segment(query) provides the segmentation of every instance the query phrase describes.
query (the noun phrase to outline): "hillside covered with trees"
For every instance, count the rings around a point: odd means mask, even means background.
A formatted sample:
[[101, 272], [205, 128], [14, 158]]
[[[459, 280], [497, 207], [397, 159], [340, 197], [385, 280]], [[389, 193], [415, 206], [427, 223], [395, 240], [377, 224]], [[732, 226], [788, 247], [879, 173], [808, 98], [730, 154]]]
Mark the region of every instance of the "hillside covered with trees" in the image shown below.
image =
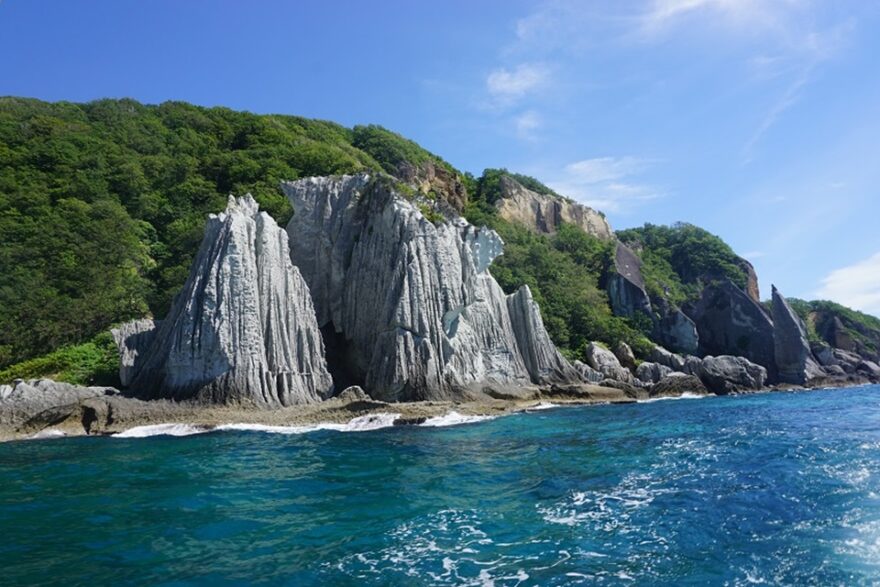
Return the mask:
[[[553, 341], [571, 358], [578, 358], [588, 341], [627, 342], [641, 355], [652, 348], [644, 326], [611, 313], [603, 281], [614, 256], [614, 243], [594, 238], [575, 227], [564, 225], [553, 235], [535, 234], [496, 215], [500, 178], [507, 174], [533, 192], [556, 195], [536, 179], [499, 169], [487, 169], [479, 178], [459, 171], [415, 143], [376, 125], [346, 128], [335, 123], [281, 115], [260, 115], [170, 101], [153, 107], [130, 100], [102, 100], [85, 104], [51, 103], [19, 98], [0, 98], [0, 381], [46, 375], [77, 383], [112, 383], [117, 358], [106, 329], [116, 323], [147, 315], [162, 317], [185, 280], [208, 214], [223, 211], [228, 195], [249, 193], [280, 223], [286, 223], [293, 212], [278, 185], [283, 180], [370, 170], [391, 175], [401, 182], [420, 184], [430, 199], [443, 200], [473, 223], [488, 225], [499, 232], [507, 245], [490, 270], [508, 293], [523, 283], [530, 285]], [[747, 279], [735, 253], [720, 239], [691, 225], [648, 226], [618, 233], [620, 239], [640, 252], [648, 293], [666, 296], [677, 305], [693, 299], [707, 279], [726, 276], [742, 287]], [[831, 314], [842, 316], [864, 346], [878, 344], [880, 327], [852, 311], [828, 304], [803, 310], [821, 330]]]

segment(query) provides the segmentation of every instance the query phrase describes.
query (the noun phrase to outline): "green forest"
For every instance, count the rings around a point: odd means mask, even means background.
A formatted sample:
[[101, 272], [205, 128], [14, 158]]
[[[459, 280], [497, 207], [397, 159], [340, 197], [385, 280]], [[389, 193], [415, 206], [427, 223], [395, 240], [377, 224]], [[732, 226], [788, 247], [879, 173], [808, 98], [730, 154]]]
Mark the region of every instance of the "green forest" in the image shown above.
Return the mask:
[[[588, 341], [628, 341], [638, 353], [647, 354], [651, 344], [638, 325], [612, 315], [602, 283], [613, 257], [613, 243], [600, 241], [571, 226], [563, 226], [554, 236], [539, 235], [497, 217], [494, 204], [501, 195], [500, 180], [506, 174], [537, 193], [555, 193], [536, 179], [499, 169], [487, 169], [478, 177], [460, 171], [410, 140], [376, 125], [346, 127], [330, 122], [283, 115], [259, 115], [222, 108], [204, 108], [181, 102], [145, 105], [132, 100], [101, 100], [83, 104], [0, 97], [0, 383], [19, 377], [49, 376], [76, 383], [114, 383], [117, 356], [107, 331], [111, 325], [142, 316], [162, 317], [185, 280], [208, 214], [223, 210], [228, 194], [252, 193], [262, 207], [284, 224], [293, 212], [278, 186], [282, 180], [369, 170], [394, 175], [402, 163], [441, 165], [469, 194], [462, 213], [472, 222], [497, 229], [507, 245], [490, 270], [508, 293], [527, 283], [538, 302], [551, 337], [567, 356], [577, 359]], [[697, 295], [705, 279], [729, 277], [742, 286], [746, 278], [737, 256], [722, 240], [692, 225], [647, 226], [618, 233], [642, 257], [649, 292], [681, 304]], [[844, 307], [850, 324], [867, 340], [880, 340], [880, 325]]]

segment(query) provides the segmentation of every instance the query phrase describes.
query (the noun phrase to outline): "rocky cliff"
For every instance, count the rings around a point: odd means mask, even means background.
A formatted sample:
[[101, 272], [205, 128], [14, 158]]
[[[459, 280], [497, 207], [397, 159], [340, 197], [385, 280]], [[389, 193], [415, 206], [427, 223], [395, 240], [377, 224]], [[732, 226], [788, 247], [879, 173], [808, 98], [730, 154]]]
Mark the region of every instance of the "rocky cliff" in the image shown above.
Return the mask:
[[613, 239], [613, 233], [604, 216], [591, 208], [558, 196], [538, 193], [528, 189], [509, 176], [503, 176], [500, 181], [501, 197], [496, 203], [498, 214], [503, 219], [526, 226], [536, 232], [547, 234], [555, 233], [560, 224], [564, 222], [580, 227], [588, 234], [604, 240]]
[[145, 398], [194, 399], [212, 403], [242, 403], [270, 407], [316, 402], [332, 390], [332, 381], [325, 363], [324, 348], [307, 285], [290, 261], [287, 235], [268, 214], [261, 212], [252, 197], [230, 198], [225, 212], [209, 217], [203, 240], [182, 292], [176, 298], [168, 315], [154, 331], [148, 321], [126, 326], [115, 333], [120, 345], [123, 362], [121, 376], [135, 392]]
[[802, 384], [814, 378], [823, 376], [824, 372], [813, 356], [807, 337], [804, 324], [774, 285], [772, 291], [772, 315], [774, 326], [774, 341], [776, 366], [779, 380], [787, 383]]
[[340, 341], [349, 372], [374, 398], [395, 401], [458, 397], [488, 385], [514, 385], [577, 381], [581, 378], [550, 342], [539, 313], [526, 286], [508, 297], [488, 271], [489, 263], [502, 252], [502, 241], [494, 231], [475, 227], [460, 218], [436, 225], [425, 218], [417, 205], [398, 194], [388, 179], [362, 175], [303, 179], [282, 185], [296, 212], [287, 229], [292, 243], [291, 258], [309, 285], [319, 325]]
[[762, 306], [756, 302], [745, 292], [728, 279], [705, 287], [699, 300], [686, 311], [695, 324], [699, 333], [700, 353], [706, 355], [727, 355], [742, 356], [755, 363], [767, 368], [770, 381], [776, 381], [774, 330], [773, 322]]

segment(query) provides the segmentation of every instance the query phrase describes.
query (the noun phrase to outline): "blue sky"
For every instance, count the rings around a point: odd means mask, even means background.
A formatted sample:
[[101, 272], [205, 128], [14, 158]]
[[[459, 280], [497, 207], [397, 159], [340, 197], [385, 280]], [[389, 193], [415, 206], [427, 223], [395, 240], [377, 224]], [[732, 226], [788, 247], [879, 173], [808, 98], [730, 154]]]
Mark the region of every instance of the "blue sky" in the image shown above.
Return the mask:
[[765, 296], [772, 281], [788, 296], [829, 298], [880, 315], [880, 2], [869, 0], [719, 0], [375, 2], [262, 1], [0, 0], [0, 94], [75, 101], [128, 96], [151, 104], [172, 100], [330, 119], [347, 125], [376, 122], [410, 137], [462, 169], [478, 173], [485, 167], [504, 167], [536, 176], [561, 192], [606, 212], [614, 228], [687, 220], [718, 234], [756, 265]]

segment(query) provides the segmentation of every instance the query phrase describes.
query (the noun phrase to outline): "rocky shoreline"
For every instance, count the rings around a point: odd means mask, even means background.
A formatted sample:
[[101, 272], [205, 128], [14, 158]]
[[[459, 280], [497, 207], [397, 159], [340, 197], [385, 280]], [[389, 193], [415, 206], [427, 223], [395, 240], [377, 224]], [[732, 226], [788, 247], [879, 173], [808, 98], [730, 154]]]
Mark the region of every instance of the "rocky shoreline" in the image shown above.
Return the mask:
[[[347, 424], [356, 419], [390, 417], [395, 426], [424, 424], [427, 420], [459, 415], [464, 423], [472, 417], [494, 417], [554, 407], [634, 403], [685, 396], [714, 397], [704, 389], [658, 388], [652, 392], [636, 388], [622, 389], [608, 385], [585, 385], [519, 388], [506, 390], [502, 393], [491, 391], [497, 398], [484, 393], [463, 401], [423, 401], [390, 403], [372, 399], [358, 387], [347, 388], [338, 396], [316, 404], [269, 409], [253, 405], [213, 405], [165, 400], [142, 400], [127, 396], [114, 388], [80, 387], [47, 380], [18, 381], [13, 387], [0, 385], [0, 442], [82, 436], [111, 436], [137, 428], [179, 425], [205, 431], [220, 427], [315, 427]], [[785, 384], [739, 393], [746, 394], [851, 387], [872, 384], [867, 378], [857, 377], [846, 380], [817, 380], [806, 386]]]

